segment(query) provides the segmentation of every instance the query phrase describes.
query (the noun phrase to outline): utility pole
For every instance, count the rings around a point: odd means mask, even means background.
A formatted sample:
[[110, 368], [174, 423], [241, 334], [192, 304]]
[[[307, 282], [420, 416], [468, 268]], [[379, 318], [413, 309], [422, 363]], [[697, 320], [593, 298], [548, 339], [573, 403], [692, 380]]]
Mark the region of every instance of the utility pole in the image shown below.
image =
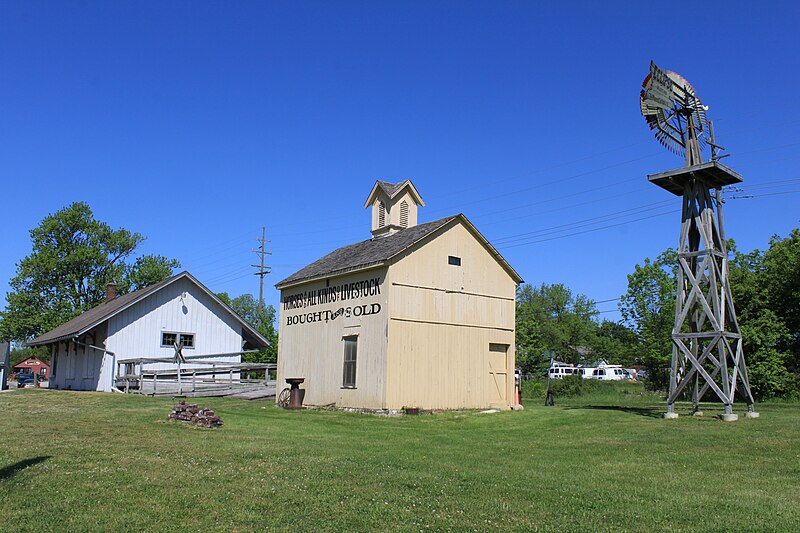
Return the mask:
[[271, 241], [266, 240], [265, 235], [265, 227], [262, 226], [262, 233], [260, 238], [256, 238], [259, 243], [259, 248], [252, 250], [252, 251], [260, 256], [260, 264], [254, 265], [250, 265], [258, 269], [255, 275], [260, 276], [259, 297], [259, 310], [263, 310], [264, 308], [263, 288], [264, 284], [264, 276], [271, 272], [271, 267], [265, 265], [265, 259], [266, 255], [271, 255], [271, 252], [267, 252], [265, 247], [266, 243]]

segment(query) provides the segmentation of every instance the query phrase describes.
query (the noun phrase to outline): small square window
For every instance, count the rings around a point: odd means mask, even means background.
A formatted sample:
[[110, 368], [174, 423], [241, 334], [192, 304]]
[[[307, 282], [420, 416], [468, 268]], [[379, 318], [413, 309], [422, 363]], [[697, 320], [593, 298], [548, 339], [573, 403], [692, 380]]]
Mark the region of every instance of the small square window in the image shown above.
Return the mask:
[[174, 346], [177, 342], [177, 333], [172, 333], [162, 332], [161, 345], [165, 347], [170, 347]]
[[181, 347], [188, 348], [194, 348], [194, 334], [180, 334], [179, 336]]
[[456, 256], [448, 256], [448, 264], [450, 265], [457, 266], [461, 266], [461, 258]]

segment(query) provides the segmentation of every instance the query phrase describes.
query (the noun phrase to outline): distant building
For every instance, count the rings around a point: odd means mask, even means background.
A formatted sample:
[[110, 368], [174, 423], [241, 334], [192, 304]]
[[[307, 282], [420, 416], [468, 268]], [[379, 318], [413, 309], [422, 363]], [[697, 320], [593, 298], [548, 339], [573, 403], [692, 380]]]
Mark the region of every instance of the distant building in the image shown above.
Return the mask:
[[409, 408], [436, 409], [482, 408], [509, 408], [514, 405], [515, 331], [515, 295], [520, 276], [462, 214], [417, 225], [417, 209], [425, 205], [410, 180], [395, 184], [377, 181], [364, 204], [372, 209], [372, 239], [339, 248], [276, 284], [281, 293], [278, 368], [279, 384], [286, 378], [304, 378], [305, 404], [385, 410]]
[[[240, 363], [242, 351], [248, 349], [266, 349], [268, 341], [188, 272], [183, 272], [166, 280], [128, 294], [117, 296], [115, 284], [109, 284], [105, 302], [31, 341], [30, 346], [48, 346], [51, 354], [52, 375], [49, 382], [51, 388], [79, 390], [110, 391], [114, 389], [117, 361], [123, 359], [167, 359], [175, 355], [175, 344], [180, 344], [184, 355], [230, 355], [217, 360], [221, 363]], [[159, 363], [149, 368], [154, 369], [172, 367], [171, 363]]]
[[13, 374], [29, 373], [36, 374], [40, 380], [44, 380], [48, 379], [50, 374], [50, 365], [38, 357], [32, 356], [13, 366]]

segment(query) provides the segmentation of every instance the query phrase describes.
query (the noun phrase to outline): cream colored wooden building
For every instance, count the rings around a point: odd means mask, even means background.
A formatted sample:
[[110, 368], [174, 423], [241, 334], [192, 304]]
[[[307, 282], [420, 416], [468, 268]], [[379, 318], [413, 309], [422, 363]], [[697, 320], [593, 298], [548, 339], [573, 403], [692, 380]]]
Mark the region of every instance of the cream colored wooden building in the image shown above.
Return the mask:
[[425, 205], [410, 180], [395, 184], [377, 181], [364, 205], [372, 209], [372, 239], [338, 249], [276, 284], [281, 293], [278, 369], [279, 384], [286, 378], [304, 378], [305, 404], [385, 410], [415, 407], [424, 409], [509, 408], [514, 404], [515, 332], [515, 291], [522, 279], [462, 214], [417, 225], [417, 208]]

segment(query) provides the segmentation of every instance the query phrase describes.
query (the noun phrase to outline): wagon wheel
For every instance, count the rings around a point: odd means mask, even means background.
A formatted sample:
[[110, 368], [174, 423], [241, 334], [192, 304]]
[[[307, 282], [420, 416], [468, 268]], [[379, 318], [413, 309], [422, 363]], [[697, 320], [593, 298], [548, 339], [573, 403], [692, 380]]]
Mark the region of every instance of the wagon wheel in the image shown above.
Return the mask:
[[277, 402], [279, 406], [284, 407], [288, 407], [290, 398], [290, 388], [286, 387], [279, 394]]

